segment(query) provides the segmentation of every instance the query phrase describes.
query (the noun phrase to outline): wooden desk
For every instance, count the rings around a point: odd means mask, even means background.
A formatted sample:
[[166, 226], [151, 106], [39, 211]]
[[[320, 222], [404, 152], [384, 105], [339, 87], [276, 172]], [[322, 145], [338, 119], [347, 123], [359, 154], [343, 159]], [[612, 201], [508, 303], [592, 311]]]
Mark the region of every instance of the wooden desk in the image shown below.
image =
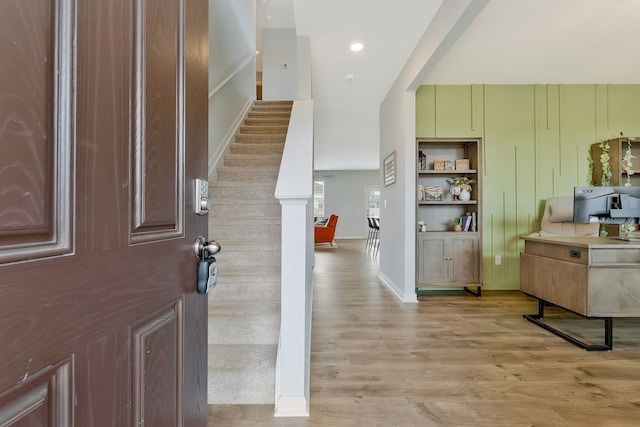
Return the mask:
[[[640, 244], [611, 238], [591, 237], [524, 237], [525, 249], [520, 258], [520, 287], [521, 291], [539, 300], [539, 314], [525, 315], [525, 318], [587, 350], [610, 350], [612, 346], [611, 330], [613, 317], [640, 317]], [[542, 322], [545, 303], [550, 303], [588, 318], [597, 318], [605, 320], [605, 345], [592, 345], [584, 343], [557, 330]]]

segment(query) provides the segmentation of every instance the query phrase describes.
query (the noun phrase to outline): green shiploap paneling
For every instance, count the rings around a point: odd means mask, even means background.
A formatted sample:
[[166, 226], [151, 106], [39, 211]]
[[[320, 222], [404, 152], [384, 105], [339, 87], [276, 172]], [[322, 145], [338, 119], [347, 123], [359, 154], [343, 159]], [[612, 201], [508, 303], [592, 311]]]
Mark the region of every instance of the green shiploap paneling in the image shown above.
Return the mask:
[[597, 85], [596, 92], [599, 105], [597, 123], [597, 140], [609, 139], [620, 136], [621, 131], [626, 136], [640, 136], [640, 85]]
[[473, 86], [436, 86], [436, 106], [435, 115], [436, 123], [436, 137], [456, 137], [460, 136], [460, 132], [464, 130], [464, 136], [476, 136], [481, 135], [483, 127], [482, 115], [477, 114], [478, 110], [476, 107], [479, 102], [481, 106], [482, 98], [478, 99], [477, 93], [473, 90]]
[[417, 122], [416, 135], [420, 137], [455, 137], [462, 136], [481, 136], [483, 132], [483, 86], [475, 85], [448, 85], [446, 86], [421, 86], [416, 92], [416, 103], [417, 117], [423, 118]]
[[[615, 136], [622, 132], [627, 136], [640, 136], [640, 85], [457, 85], [453, 86], [423, 86], [416, 93], [416, 136], [479, 136], [483, 138], [483, 250], [483, 275], [485, 289], [519, 289], [519, 254], [522, 248], [521, 236], [538, 230], [545, 198], [554, 196], [571, 195], [574, 186], [586, 184], [588, 149], [591, 143]], [[494, 266], [495, 255], [502, 255], [502, 266]]]
[[[491, 272], [492, 288], [510, 288], [519, 274], [519, 236], [529, 233], [529, 212], [535, 211], [534, 193], [535, 185], [531, 177], [535, 175], [534, 148], [535, 127], [534, 100], [534, 86], [510, 86], [492, 85], [485, 87], [484, 101], [485, 115], [484, 153], [485, 160], [483, 194], [483, 222], [485, 226], [483, 234], [483, 251], [492, 256], [484, 257], [483, 272]], [[495, 255], [502, 256], [502, 266], [495, 266]], [[485, 223], [489, 215], [493, 221], [488, 228]]]
[[552, 195], [557, 196], [573, 195], [573, 188], [577, 185], [587, 185], [588, 164], [587, 157], [590, 145], [595, 142], [596, 134], [595, 126], [596, 106], [595, 85], [561, 85], [559, 99], [560, 105], [560, 135], [557, 153], [559, 157], [558, 168], [554, 177], [554, 185], [552, 189]]
[[560, 168], [560, 157], [556, 152], [559, 146], [560, 132], [559, 120], [560, 114], [560, 90], [558, 85], [536, 85], [534, 90], [535, 102], [535, 156], [533, 160], [536, 166], [534, 198], [535, 202], [535, 211], [532, 215], [533, 222], [530, 230], [538, 230], [544, 207], [543, 200], [556, 194], [549, 194], [549, 188], [553, 189], [556, 176]]
[[416, 116], [421, 119], [416, 121], [416, 135], [419, 137], [435, 137], [436, 130], [435, 121], [435, 107], [436, 103], [435, 86], [431, 86], [423, 85], [418, 88], [416, 92]]

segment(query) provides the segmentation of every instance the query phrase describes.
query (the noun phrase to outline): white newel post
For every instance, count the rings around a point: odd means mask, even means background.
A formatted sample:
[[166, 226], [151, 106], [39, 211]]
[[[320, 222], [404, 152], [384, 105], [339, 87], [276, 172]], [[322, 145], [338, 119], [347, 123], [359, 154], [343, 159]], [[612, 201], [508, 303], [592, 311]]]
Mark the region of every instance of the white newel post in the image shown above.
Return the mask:
[[310, 361], [312, 298], [313, 232], [313, 100], [303, 100], [294, 102], [276, 189], [276, 196], [280, 201], [282, 208], [281, 309], [281, 321], [275, 384], [275, 416], [282, 417], [309, 416], [310, 378]]

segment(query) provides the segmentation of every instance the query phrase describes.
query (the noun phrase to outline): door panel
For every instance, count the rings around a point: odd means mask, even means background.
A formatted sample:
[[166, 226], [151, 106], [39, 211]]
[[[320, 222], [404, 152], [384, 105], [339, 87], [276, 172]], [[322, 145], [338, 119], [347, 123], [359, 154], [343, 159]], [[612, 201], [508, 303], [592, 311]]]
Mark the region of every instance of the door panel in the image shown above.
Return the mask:
[[134, 394], [132, 403], [134, 418], [132, 425], [168, 426], [180, 425], [179, 417], [182, 399], [177, 399], [181, 393], [180, 383], [182, 336], [182, 306], [180, 302], [135, 325], [133, 329], [134, 345]]
[[452, 270], [452, 274], [451, 281], [457, 283], [471, 283], [478, 282], [479, 280], [479, 239], [475, 234], [469, 235], [462, 233], [458, 233], [451, 238]]
[[[183, 0], [135, 0], [134, 34], [135, 48], [139, 58], [134, 65], [135, 119], [133, 161], [133, 172], [135, 193], [133, 223], [133, 241], [149, 240], [181, 232], [181, 211], [184, 182], [179, 160], [183, 157], [183, 130], [180, 122], [176, 120], [180, 115], [178, 100], [185, 94], [182, 85], [183, 50], [177, 44], [185, 38], [180, 34]], [[140, 235], [152, 231], [153, 237]]]
[[67, 253], [71, 251], [72, 217], [69, 213], [72, 200], [71, 136], [69, 126], [72, 116], [70, 74], [56, 73], [56, 70], [68, 70], [72, 60], [70, 46], [74, 35], [69, 0], [60, 0], [52, 5], [51, 0], [35, 0], [28, 2], [3, 2], [0, 23], [4, 35], [0, 39], [0, 80], [2, 84], [0, 102], [2, 122], [0, 129], [0, 184], [0, 263], [9, 262]]
[[41, 372], [37, 381], [33, 381], [6, 403], [0, 407], [0, 424], [3, 426], [7, 425], [16, 426], [64, 426], [71, 425], [71, 419], [73, 396], [73, 392], [71, 372], [71, 362], [68, 360], [55, 367], [50, 367]]
[[76, 0], [11, 0], [0, 2], [0, 79], [0, 116], [5, 120], [0, 129], [0, 345], [0, 426], [61, 426], [206, 425], [206, 374], [207, 298], [195, 292], [196, 259], [192, 248], [197, 235], [207, 236], [207, 217], [196, 215], [190, 202], [193, 179], [207, 176], [207, 66], [208, 10], [207, 0]]
[[450, 244], [446, 236], [438, 235], [430, 235], [428, 236], [420, 236], [418, 252], [420, 259], [419, 266], [419, 273], [418, 277], [419, 283], [445, 283], [449, 280], [450, 260], [449, 262]]

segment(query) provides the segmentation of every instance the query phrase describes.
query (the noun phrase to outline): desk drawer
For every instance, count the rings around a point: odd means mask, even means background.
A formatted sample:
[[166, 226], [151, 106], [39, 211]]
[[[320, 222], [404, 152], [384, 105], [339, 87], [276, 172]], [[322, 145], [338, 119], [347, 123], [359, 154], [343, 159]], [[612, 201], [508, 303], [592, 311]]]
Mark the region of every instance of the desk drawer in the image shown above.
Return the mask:
[[532, 255], [578, 264], [584, 265], [588, 265], [589, 262], [588, 257], [588, 248], [575, 247], [543, 242], [531, 241], [526, 241], [525, 246], [525, 253]]
[[549, 302], [583, 315], [587, 315], [587, 301], [588, 267], [579, 264], [538, 256], [522, 253], [520, 259], [520, 288], [522, 292]]

